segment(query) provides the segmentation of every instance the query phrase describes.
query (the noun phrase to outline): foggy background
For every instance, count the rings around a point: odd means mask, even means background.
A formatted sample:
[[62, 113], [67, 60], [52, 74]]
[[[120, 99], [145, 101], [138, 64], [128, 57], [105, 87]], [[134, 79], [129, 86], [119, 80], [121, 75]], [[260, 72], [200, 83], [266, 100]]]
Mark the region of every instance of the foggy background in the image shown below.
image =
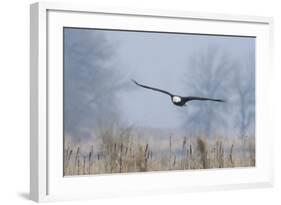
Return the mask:
[[[116, 125], [126, 127], [142, 128], [157, 130], [164, 132], [177, 132], [192, 135], [205, 135], [210, 137], [215, 135], [236, 136], [254, 135], [255, 127], [255, 38], [181, 34], [142, 32], [133, 32], [87, 29], [64, 28], [64, 134], [75, 141], [85, 141], [95, 135], [96, 128]], [[184, 107], [177, 107], [173, 105], [168, 95], [141, 88], [132, 83], [130, 79], [135, 79], [140, 83], [165, 90], [183, 96], [190, 95], [223, 99], [226, 103], [192, 101]]]

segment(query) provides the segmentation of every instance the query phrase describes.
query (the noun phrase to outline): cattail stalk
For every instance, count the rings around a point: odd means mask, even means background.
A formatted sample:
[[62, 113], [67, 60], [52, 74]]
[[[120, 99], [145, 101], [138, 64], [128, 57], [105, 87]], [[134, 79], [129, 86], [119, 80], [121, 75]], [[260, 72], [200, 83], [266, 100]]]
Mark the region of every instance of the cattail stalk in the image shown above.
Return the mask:
[[171, 170], [171, 166], [172, 156], [172, 144], [171, 137], [170, 135], [169, 142], [169, 170]]
[[232, 154], [233, 156], [233, 150], [234, 144], [232, 144], [231, 147], [229, 157], [230, 163], [231, 161], [231, 166], [233, 166], [234, 162], [233, 164], [233, 159]]

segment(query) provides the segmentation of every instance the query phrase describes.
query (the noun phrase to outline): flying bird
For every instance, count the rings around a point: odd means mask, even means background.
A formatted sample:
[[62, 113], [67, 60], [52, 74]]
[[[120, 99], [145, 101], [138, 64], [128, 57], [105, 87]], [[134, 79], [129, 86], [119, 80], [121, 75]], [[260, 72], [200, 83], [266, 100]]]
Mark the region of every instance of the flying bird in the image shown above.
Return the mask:
[[170, 96], [173, 104], [177, 106], [185, 106], [187, 102], [195, 100], [204, 101], [210, 101], [221, 102], [225, 102], [225, 101], [220, 99], [216, 99], [201, 97], [189, 96], [185, 97], [177, 95], [171, 94], [170, 92], [156, 88], [151, 87], [149, 86], [143, 85], [134, 80], [131, 81], [135, 83], [135, 84], [143, 88], [144, 88], [159, 92], [166, 94]]

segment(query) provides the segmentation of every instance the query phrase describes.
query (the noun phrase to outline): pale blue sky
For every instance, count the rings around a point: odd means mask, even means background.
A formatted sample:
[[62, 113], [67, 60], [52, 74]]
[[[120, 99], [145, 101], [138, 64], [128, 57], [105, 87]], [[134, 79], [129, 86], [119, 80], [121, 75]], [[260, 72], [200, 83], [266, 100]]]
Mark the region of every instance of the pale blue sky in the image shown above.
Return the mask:
[[[114, 51], [113, 57], [106, 63], [112, 66], [109, 68], [118, 72], [121, 79], [126, 82], [129, 89], [120, 90], [116, 94], [118, 102], [116, 104], [121, 111], [122, 121], [130, 125], [157, 128], [177, 128], [181, 126], [181, 115], [182, 109], [193, 109], [193, 106], [181, 107], [177, 107], [172, 104], [169, 97], [163, 94], [140, 88], [129, 81], [133, 78], [141, 83], [154, 87], [166, 90], [172, 93], [186, 96], [195, 94], [192, 88], [185, 85], [184, 81], [188, 81], [186, 73], [193, 72], [195, 68], [191, 65], [190, 61], [194, 56], [199, 55], [210, 47], [217, 48], [240, 66], [247, 65], [245, 68], [237, 67], [237, 69], [246, 69], [254, 71], [255, 67], [255, 38], [243, 37], [235, 37], [200, 35], [141, 32], [113, 31], [82, 29], [74, 38], [79, 38], [80, 33], [82, 39], [85, 33], [92, 35], [103, 35]], [[231, 93], [227, 93], [223, 96], [204, 96], [229, 99], [233, 98]], [[247, 75], [245, 81], [253, 81], [255, 76]], [[64, 40], [71, 42], [73, 37], [70, 35]], [[67, 29], [66, 31], [70, 33], [78, 29]], [[72, 63], [77, 63], [77, 70], [81, 62], [73, 61]], [[95, 38], [91, 44], [95, 47]], [[92, 53], [88, 53], [89, 59]], [[83, 45], [79, 47], [83, 50]], [[235, 117], [235, 112], [231, 117]]]
[[[234, 59], [242, 63], [246, 61], [254, 61], [255, 38], [215, 36], [205, 35], [197, 35], [137, 32], [126, 32], [106, 31], [105, 34], [108, 40], [117, 44], [118, 46], [115, 58], [117, 62], [116, 64], [120, 70], [128, 79], [132, 78], [142, 83], [163, 89], [179, 95], [186, 96], [191, 94], [193, 90], [188, 90], [184, 83], [184, 73], [194, 68], [188, 66], [189, 58], [209, 46], [215, 46], [227, 52]], [[189, 108], [180, 108], [172, 105], [169, 96], [136, 87], [134, 90], [129, 92], [123, 92], [120, 96], [124, 113], [129, 123], [146, 126], [159, 127], [179, 127], [179, 111]], [[216, 96], [225, 98], [226, 96]], [[133, 83], [131, 86], [135, 87]]]

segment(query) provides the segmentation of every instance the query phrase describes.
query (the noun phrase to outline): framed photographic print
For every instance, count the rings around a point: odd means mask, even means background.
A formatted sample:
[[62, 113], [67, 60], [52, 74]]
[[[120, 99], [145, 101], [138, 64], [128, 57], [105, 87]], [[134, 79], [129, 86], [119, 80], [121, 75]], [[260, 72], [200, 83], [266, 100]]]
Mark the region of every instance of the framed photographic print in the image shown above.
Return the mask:
[[46, 3], [31, 4], [31, 155], [30, 196], [32, 200], [43, 201], [122, 196], [155, 193], [165, 193], [272, 186], [273, 178], [271, 113], [266, 109], [269, 105], [268, 93], [272, 69], [272, 19], [268, 17], [259, 17], [196, 13], [179, 11], [164, 11], [111, 8], [97, 8], [93, 5]]

